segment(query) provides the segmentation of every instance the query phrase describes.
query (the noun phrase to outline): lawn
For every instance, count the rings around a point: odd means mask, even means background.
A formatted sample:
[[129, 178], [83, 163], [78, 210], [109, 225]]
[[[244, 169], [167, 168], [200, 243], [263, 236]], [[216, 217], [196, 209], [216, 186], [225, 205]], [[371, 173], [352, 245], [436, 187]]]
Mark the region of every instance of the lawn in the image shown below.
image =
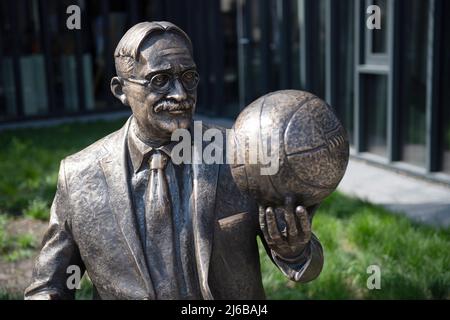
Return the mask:
[[[360, 200], [351, 198], [336, 192], [325, 201], [316, 214], [312, 228], [323, 244], [325, 259], [324, 269], [318, 279], [308, 284], [299, 284], [286, 280], [263, 253], [261, 258], [264, 286], [269, 299], [433, 299], [450, 298], [450, 229], [435, 229], [414, 223], [403, 217], [391, 213], [382, 208]], [[0, 222], [0, 262], [6, 263], [28, 259], [40, 240], [28, 234], [10, 235], [7, 230], [8, 224], [22, 216], [44, 220], [48, 219], [49, 208], [56, 189], [56, 180], [60, 160], [120, 127], [124, 119], [118, 121], [67, 124], [49, 128], [12, 130], [0, 133]], [[381, 289], [368, 290], [366, 283], [368, 278], [367, 268], [372, 265], [379, 266], [381, 273]], [[83, 288], [76, 297], [85, 298], [90, 295], [89, 281], [83, 281]], [[0, 299], [19, 297], [0, 289]]]
[[[269, 299], [446, 299], [450, 298], [450, 230], [438, 230], [413, 223], [405, 217], [395, 215], [382, 208], [360, 200], [350, 198], [335, 192], [322, 205], [316, 214], [313, 223], [313, 230], [320, 240], [324, 248], [325, 263], [321, 275], [314, 281], [307, 284], [296, 284], [285, 280], [266, 257], [262, 256], [263, 282]], [[367, 280], [369, 276], [366, 269], [373, 264], [379, 266], [381, 273], [381, 288], [372, 290], [367, 289]]]

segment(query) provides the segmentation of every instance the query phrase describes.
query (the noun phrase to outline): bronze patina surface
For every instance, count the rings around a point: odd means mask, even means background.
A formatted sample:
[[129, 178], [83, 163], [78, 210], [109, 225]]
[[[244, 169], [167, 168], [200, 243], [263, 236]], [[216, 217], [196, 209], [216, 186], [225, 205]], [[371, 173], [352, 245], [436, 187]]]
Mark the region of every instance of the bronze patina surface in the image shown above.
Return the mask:
[[[57, 190], [51, 210], [51, 217], [40, 254], [36, 260], [32, 282], [25, 292], [25, 299], [73, 299], [75, 290], [67, 285], [69, 267], [75, 267], [88, 273], [94, 287], [95, 298], [108, 299], [262, 299], [264, 294], [261, 278], [257, 240], [258, 235], [275, 264], [291, 280], [302, 282], [311, 281], [320, 274], [323, 264], [322, 247], [311, 231], [312, 212], [289, 199], [283, 204], [258, 203], [249, 195], [240, 191], [233, 179], [229, 164], [174, 164], [170, 157], [171, 135], [176, 129], [190, 129], [195, 108], [199, 77], [193, 57], [191, 40], [183, 31], [169, 22], [143, 22], [134, 26], [123, 36], [115, 52], [116, 75], [111, 82], [112, 93], [125, 105], [130, 107], [133, 114], [121, 129], [107, 136], [88, 147], [62, 160], [59, 173]], [[275, 214], [283, 216], [286, 223], [282, 228], [276, 223]]]

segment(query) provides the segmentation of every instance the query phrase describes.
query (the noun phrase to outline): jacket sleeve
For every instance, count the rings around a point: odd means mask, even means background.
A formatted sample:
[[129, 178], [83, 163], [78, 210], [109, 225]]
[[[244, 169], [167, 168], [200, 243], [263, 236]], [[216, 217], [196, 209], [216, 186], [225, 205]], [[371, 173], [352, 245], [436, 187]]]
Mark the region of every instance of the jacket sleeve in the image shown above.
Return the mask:
[[[43, 240], [41, 251], [36, 259], [31, 284], [25, 291], [25, 299], [29, 300], [44, 299], [74, 299], [75, 293], [75, 289], [70, 289], [67, 284], [69, 276], [74, 275], [74, 270], [80, 270], [80, 280], [84, 272], [84, 266], [80, 257], [79, 251], [72, 234], [71, 229], [71, 207], [65, 173], [64, 160], [61, 163], [58, 178], [57, 191], [51, 209], [49, 225]], [[71, 280], [69, 284], [74, 284]]]
[[267, 246], [263, 239], [263, 242], [269, 255], [271, 256], [272, 260], [282, 272], [286, 276], [291, 280], [304, 283], [311, 281], [318, 277], [322, 270], [323, 264], [323, 249], [317, 237], [313, 234], [309, 243], [299, 257], [293, 260], [287, 261], [277, 256], [276, 253]]

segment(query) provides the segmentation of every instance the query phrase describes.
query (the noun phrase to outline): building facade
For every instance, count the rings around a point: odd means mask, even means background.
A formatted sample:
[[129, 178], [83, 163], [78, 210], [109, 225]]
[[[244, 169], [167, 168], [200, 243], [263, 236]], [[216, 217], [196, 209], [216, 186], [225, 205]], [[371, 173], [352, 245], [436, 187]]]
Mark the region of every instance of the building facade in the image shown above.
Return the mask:
[[[334, 106], [348, 131], [354, 156], [448, 184], [450, 179], [450, 26], [445, 14], [450, 11], [450, 1], [440, 0], [147, 0], [118, 1], [114, 0], [6, 0], [0, 2], [0, 124], [34, 119], [125, 110], [110, 94], [109, 82], [114, 73], [113, 51], [121, 36], [132, 25], [143, 20], [168, 20], [182, 27], [192, 39], [200, 76], [198, 112], [206, 115], [234, 118], [245, 105], [260, 96], [271, 91], [290, 88], [311, 91]], [[74, 4], [81, 8], [81, 30], [69, 30], [66, 25], [67, 7]], [[371, 4], [381, 8], [381, 29], [369, 29], [366, 24], [371, 12], [366, 11]]]

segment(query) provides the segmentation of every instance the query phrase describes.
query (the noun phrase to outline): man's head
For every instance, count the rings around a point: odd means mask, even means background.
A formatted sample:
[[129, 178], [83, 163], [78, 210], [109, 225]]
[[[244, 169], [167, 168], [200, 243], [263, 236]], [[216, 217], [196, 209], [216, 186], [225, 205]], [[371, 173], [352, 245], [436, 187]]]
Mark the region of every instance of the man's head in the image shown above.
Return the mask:
[[115, 63], [117, 76], [111, 80], [111, 89], [113, 93], [123, 104], [131, 107], [138, 126], [140, 138], [157, 142], [165, 142], [170, 140], [171, 133], [178, 128], [189, 128], [195, 108], [197, 93], [198, 76], [193, 58], [191, 39], [179, 28], [170, 22], [144, 22], [136, 25], [127, 31], [120, 41], [115, 51]]

